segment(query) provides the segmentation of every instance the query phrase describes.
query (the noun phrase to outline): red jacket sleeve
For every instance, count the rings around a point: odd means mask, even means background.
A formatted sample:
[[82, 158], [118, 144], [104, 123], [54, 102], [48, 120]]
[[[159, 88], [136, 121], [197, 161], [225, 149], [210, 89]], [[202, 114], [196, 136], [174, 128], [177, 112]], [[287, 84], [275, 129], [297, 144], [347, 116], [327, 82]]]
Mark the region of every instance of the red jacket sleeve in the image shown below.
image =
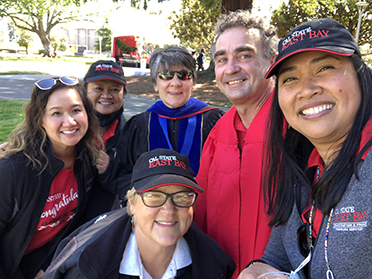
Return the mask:
[[212, 163], [214, 155], [215, 147], [215, 126], [211, 131], [203, 147], [200, 165], [198, 173], [196, 180], [199, 186], [200, 186], [204, 189], [204, 193], [199, 195], [195, 205], [194, 220], [199, 227], [205, 232], [207, 232], [207, 224], [206, 220], [207, 218], [206, 214], [207, 202], [208, 180], [210, 167]]

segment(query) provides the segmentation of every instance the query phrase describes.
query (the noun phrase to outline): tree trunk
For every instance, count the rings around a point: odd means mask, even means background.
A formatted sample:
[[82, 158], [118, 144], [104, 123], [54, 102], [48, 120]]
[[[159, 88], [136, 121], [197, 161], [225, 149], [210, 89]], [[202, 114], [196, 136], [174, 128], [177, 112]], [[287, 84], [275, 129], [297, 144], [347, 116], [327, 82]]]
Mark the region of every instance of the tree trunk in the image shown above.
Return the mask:
[[[252, 9], [252, 4], [253, 0], [222, 0], [221, 14], [222, 13], [224, 14], [231, 11], [235, 11], [239, 9], [243, 10], [247, 10], [251, 11]], [[214, 61], [211, 57], [211, 62], [207, 71], [212, 72], [214, 72], [214, 68], [215, 64], [214, 65]]]
[[222, 4], [221, 13], [226, 13], [230, 11], [235, 11], [239, 9], [243, 10], [247, 10], [251, 11], [252, 9], [252, 4], [253, 0], [222, 0]]
[[44, 29], [44, 25], [42, 19], [38, 18], [38, 24], [37, 22], [38, 28], [37, 33], [40, 39], [43, 46], [44, 52], [44, 57], [46, 56], [50, 57], [51, 53], [50, 47], [51, 49], [50, 38], [50, 33]]
[[205, 70], [209, 73], [213, 73], [214, 75], [214, 71], [215, 65], [214, 58], [213, 60], [211, 56], [210, 61], [209, 67]]
[[38, 34], [43, 46], [44, 52], [43, 57], [48, 56], [48, 58], [51, 54], [50, 47], [50, 40], [46, 37], [48, 36], [42, 36], [39, 34]]

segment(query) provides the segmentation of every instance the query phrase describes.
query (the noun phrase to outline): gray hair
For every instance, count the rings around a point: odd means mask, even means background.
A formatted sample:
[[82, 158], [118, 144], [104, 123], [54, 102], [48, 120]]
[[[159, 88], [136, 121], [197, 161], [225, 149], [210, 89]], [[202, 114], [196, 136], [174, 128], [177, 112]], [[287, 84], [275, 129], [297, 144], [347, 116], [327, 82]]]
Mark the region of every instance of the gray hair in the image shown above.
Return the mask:
[[157, 49], [152, 55], [149, 63], [150, 65], [150, 74], [153, 85], [156, 85], [157, 75], [159, 71], [166, 70], [172, 70], [180, 66], [185, 67], [192, 72], [193, 78], [193, 83], [195, 84], [196, 73], [195, 71], [196, 67], [196, 63], [190, 52], [186, 49], [182, 47], [172, 46], [165, 49]]
[[270, 58], [277, 53], [277, 48], [279, 40], [275, 27], [270, 25], [266, 25], [263, 18], [252, 14], [248, 11], [236, 10], [238, 11], [231, 12], [227, 14], [222, 14], [219, 19], [215, 26], [215, 43], [212, 48], [212, 52], [214, 56], [216, 44], [221, 34], [227, 30], [232, 28], [243, 27], [250, 29], [256, 29], [260, 32], [263, 52], [266, 59]]

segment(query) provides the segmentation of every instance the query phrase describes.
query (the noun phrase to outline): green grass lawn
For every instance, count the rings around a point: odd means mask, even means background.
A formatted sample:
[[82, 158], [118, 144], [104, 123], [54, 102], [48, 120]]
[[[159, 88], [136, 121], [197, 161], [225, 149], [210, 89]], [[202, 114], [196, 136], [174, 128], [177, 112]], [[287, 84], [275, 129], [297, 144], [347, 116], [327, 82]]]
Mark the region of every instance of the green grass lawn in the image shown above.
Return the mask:
[[[23, 108], [27, 101], [25, 100], [19, 100], [1, 99], [0, 97], [0, 144], [8, 140], [11, 133], [18, 124], [23, 120], [24, 116], [23, 112]], [[126, 117], [127, 121], [131, 117]]]
[[93, 58], [89, 57], [73, 56], [75, 57], [63, 56], [59, 58], [52, 58], [37, 56], [0, 56], [0, 61], [36, 61], [49, 62], [62, 61], [66, 62], [83, 63], [89, 65], [98, 60], [98, 58], [94, 57]]
[[11, 70], [13, 71], [0, 72], [0, 75], [45, 75], [43, 74], [47, 75], [48, 73], [36, 71], [21, 71]]
[[23, 112], [23, 106], [28, 101], [22, 100], [16, 100], [0, 99], [0, 143], [8, 141], [9, 137], [11, 133], [18, 124], [22, 121], [24, 117]]

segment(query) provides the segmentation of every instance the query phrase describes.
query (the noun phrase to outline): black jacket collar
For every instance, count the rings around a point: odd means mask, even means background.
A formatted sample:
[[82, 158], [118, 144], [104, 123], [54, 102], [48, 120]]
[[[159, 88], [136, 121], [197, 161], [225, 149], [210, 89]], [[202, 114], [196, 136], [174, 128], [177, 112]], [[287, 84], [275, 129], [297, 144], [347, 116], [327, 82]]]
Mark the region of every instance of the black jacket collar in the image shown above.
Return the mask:
[[[82, 274], [87, 278], [95, 279], [110, 278], [115, 274], [119, 276], [119, 267], [126, 244], [132, 231], [130, 218], [125, 212], [126, 209], [120, 209], [115, 215], [121, 212], [122, 216], [103, 229], [90, 235], [90, 238], [86, 236], [83, 238], [90, 243], [84, 248], [81, 245], [81, 250], [78, 254], [79, 268]], [[221, 254], [222, 249], [218, 247], [215, 242], [201, 231], [194, 222], [184, 237], [190, 248], [192, 260], [192, 268], [193, 278], [213, 279], [224, 278], [223, 274], [227, 272], [220, 266], [224, 264], [227, 266], [227, 270], [232, 274], [235, 269], [235, 265], [231, 259], [225, 254]], [[71, 260], [75, 262], [76, 258]], [[80, 242], [82, 239], [78, 239]]]

